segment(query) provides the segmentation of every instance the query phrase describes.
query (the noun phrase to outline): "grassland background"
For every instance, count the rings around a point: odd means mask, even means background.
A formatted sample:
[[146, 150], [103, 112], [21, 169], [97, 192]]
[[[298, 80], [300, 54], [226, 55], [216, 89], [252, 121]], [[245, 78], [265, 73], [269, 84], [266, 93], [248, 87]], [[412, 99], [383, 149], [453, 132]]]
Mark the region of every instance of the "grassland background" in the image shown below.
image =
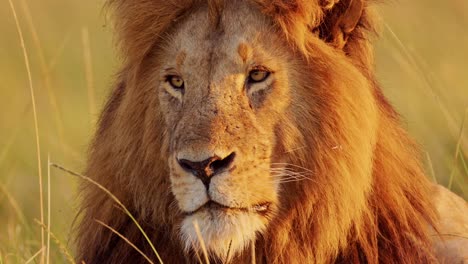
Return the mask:
[[[402, 115], [404, 124], [427, 153], [426, 162], [428, 176], [466, 198], [468, 197], [468, 170], [466, 164], [468, 152], [468, 124], [463, 127], [468, 107], [468, 2], [464, 0], [414, 0], [410, 1], [393, 1], [379, 7], [384, 23], [380, 40], [376, 44], [376, 62], [377, 74], [386, 94]], [[31, 65], [32, 79], [37, 107], [42, 170], [45, 181], [47, 174], [47, 154], [54, 161], [76, 171], [82, 171], [85, 165], [86, 149], [95, 128], [95, 121], [109, 91], [109, 85], [118, 65], [118, 59], [112, 46], [111, 27], [102, 10], [103, 1], [81, 0], [12, 0], [17, 11]], [[33, 220], [39, 218], [39, 179], [31, 96], [21, 47], [8, 0], [0, 0], [0, 263], [23, 263], [40, 249], [40, 228]], [[77, 204], [76, 193], [78, 179], [53, 169], [51, 175], [51, 230], [64, 246], [72, 247], [70, 231]], [[53, 263], [64, 263], [65, 259], [53, 241], [50, 255]], [[44, 196], [47, 197], [47, 189], [44, 181]]]

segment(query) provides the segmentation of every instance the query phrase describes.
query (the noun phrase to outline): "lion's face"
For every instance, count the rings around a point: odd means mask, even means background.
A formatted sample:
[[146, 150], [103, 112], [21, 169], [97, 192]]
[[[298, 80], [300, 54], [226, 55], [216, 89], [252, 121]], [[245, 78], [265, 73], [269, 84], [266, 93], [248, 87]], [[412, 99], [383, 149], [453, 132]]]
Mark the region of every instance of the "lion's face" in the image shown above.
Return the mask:
[[291, 99], [291, 83], [295, 75], [293, 54], [284, 45], [278, 33], [274, 32], [267, 18], [247, 4], [227, 6], [219, 21], [210, 21], [207, 8], [201, 8], [191, 14], [173, 30], [160, 55], [159, 101], [167, 127], [166, 139], [169, 146], [168, 162], [170, 170], [171, 188], [179, 208], [185, 216], [181, 226], [181, 236], [187, 248], [198, 245], [194, 222], [198, 224], [204, 242], [209, 252], [224, 259], [228, 253], [232, 254], [243, 249], [263, 231], [276, 211], [281, 180], [281, 157], [278, 153], [279, 146], [275, 134], [281, 126], [282, 117], [286, 115]]

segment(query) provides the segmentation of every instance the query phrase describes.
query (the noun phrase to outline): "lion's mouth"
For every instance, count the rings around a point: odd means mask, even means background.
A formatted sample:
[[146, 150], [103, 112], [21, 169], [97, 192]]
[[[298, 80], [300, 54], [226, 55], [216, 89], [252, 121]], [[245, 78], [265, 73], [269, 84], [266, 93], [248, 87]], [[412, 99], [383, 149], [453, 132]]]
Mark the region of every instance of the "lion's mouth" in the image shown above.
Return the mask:
[[188, 216], [196, 213], [202, 210], [218, 211], [223, 212], [236, 212], [234, 211], [243, 212], [251, 212], [260, 214], [265, 215], [269, 211], [271, 203], [267, 202], [259, 203], [254, 205], [250, 207], [232, 207], [224, 205], [212, 200], [210, 200], [195, 210], [193, 211], [188, 212], [184, 212], [184, 214]]

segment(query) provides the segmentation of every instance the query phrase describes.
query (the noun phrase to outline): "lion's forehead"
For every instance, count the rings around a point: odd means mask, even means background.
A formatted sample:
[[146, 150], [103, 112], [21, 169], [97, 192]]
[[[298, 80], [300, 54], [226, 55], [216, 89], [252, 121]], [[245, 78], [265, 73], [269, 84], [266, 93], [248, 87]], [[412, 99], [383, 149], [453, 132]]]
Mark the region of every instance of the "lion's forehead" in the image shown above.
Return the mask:
[[269, 25], [267, 18], [260, 13], [257, 9], [250, 6], [248, 2], [240, 2], [235, 5], [228, 3], [218, 18], [213, 18], [209, 12], [208, 7], [203, 7], [198, 9], [177, 26], [173, 36], [169, 41], [166, 52], [169, 56], [168, 60], [175, 60], [180, 54], [184, 54], [181, 70], [193, 79], [198, 79], [197, 81], [222, 79], [227, 75], [233, 75], [242, 73], [244, 65], [243, 57], [240, 51], [242, 47], [254, 48], [259, 45], [258, 39], [267, 31]]

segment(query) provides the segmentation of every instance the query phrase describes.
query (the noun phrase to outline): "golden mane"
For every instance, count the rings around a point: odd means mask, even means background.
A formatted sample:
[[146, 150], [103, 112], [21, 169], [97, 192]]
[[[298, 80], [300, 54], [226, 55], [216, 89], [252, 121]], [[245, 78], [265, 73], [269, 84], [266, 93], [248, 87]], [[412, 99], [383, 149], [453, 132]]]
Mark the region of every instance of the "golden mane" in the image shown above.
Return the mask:
[[[317, 263], [333, 262], [338, 263], [430, 263], [435, 261], [427, 228], [435, 225], [435, 212], [429, 198], [430, 183], [426, 178], [419, 160], [418, 148], [399, 125], [399, 117], [384, 97], [374, 77], [371, 40], [376, 27], [369, 6], [373, 1], [358, 1], [357, 21], [347, 23], [346, 17], [356, 17], [356, 13], [349, 14], [350, 1], [320, 0], [250, 0], [274, 20], [292, 49], [297, 49], [307, 60], [323, 67], [314, 69], [319, 77], [307, 76], [324, 85], [339, 86], [326, 60], [332, 58], [337, 64], [345, 58], [357, 69], [344, 74], [349, 82], [354, 82], [353, 74], [362, 74], [371, 85], [377, 122], [370, 125], [374, 131], [361, 130], [352, 121], [363, 117], [358, 105], [349, 103], [344, 94], [334, 94], [335, 90], [317, 90], [305, 95], [304, 102], [317, 101], [314, 116], [320, 116], [322, 120], [308, 120], [300, 129], [303, 133], [302, 144], [315, 148], [290, 152], [288, 159], [294, 164], [311, 169], [316, 177], [315, 184], [292, 184], [287, 191], [289, 197], [282, 197], [282, 206], [291, 209], [282, 211], [269, 226], [268, 231], [255, 242], [255, 255], [257, 263], [309, 263], [311, 255]], [[168, 148], [162, 117], [152, 112], [157, 104], [156, 99], [147, 96], [151, 77], [147, 70], [155, 62], [147, 59], [164, 38], [169, 35], [174, 24], [181, 20], [200, 4], [207, 3], [214, 22], [222, 10], [223, 0], [110, 0], [107, 5], [112, 11], [123, 66], [100, 120], [98, 131], [91, 147], [86, 174], [104, 185], [127, 206], [149, 235], [165, 263], [197, 262], [195, 256], [185, 253], [178, 241], [178, 228], [175, 224], [180, 218], [170, 189], [166, 160], [160, 153]], [[82, 184], [81, 220], [77, 230], [78, 261], [85, 260], [86, 264], [144, 262], [139, 254], [119, 238], [95, 222], [101, 220], [116, 229], [152, 258], [156, 257], [138, 229], [126, 215], [118, 210], [105, 194], [89, 184]], [[372, 187], [352, 189], [349, 183], [367, 176], [361, 157], [362, 146], [358, 143], [368, 136], [373, 143]], [[250, 252], [237, 256], [233, 263], [249, 263], [251, 256]], [[364, 205], [357, 212], [353, 210], [354, 199]], [[286, 132], [279, 131], [277, 137], [287, 137]], [[334, 49], [321, 49], [328, 44]], [[311, 73], [310, 69], [304, 69], [304, 73]], [[311, 131], [312, 126], [321, 128]]]

